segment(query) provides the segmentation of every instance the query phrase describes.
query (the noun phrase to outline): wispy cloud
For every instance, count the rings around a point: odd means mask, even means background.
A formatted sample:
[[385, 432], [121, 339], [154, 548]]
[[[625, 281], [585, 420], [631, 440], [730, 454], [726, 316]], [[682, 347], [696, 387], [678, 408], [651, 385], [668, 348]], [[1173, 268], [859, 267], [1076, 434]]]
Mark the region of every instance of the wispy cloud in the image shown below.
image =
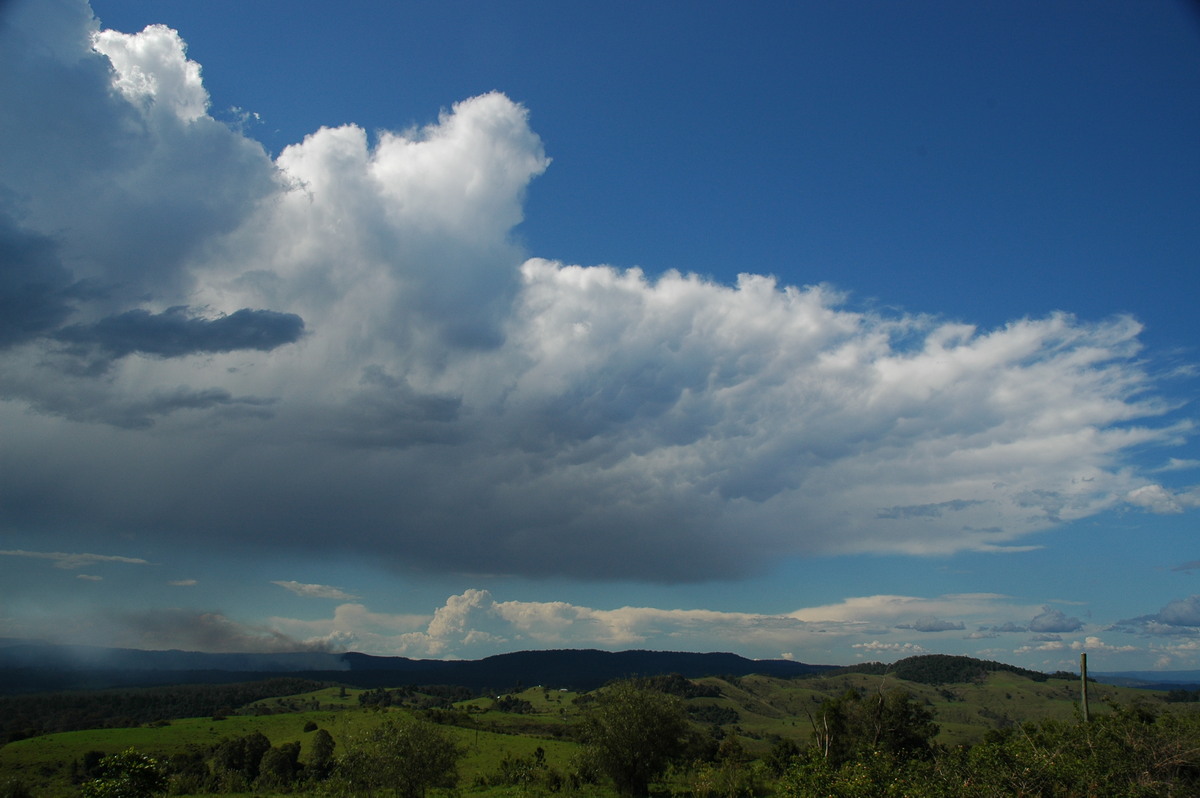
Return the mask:
[[306, 584], [294, 581], [272, 581], [272, 583], [286, 589], [299, 596], [349, 601], [360, 597], [347, 593], [339, 588], [317, 584]]
[[853, 648], [872, 654], [902, 655], [907, 656], [925, 653], [926, 649], [919, 645], [912, 643], [882, 642], [874, 640], [869, 642], [853, 644]]
[[839, 603], [801, 609], [790, 613], [790, 617], [808, 621], [842, 621], [869, 622], [890, 626], [915, 629], [918, 624], [933, 626], [943, 625], [950, 622], [939, 620], [937, 616], [976, 617], [1006, 617], [1025, 610], [1009, 603], [1009, 597], [992, 593], [954, 594], [932, 598], [892, 595], [879, 595], [848, 598]]
[[1154, 470], [1156, 472], [1165, 472], [1187, 470], [1200, 469], [1200, 460], [1192, 459], [1186, 459], [1171, 457], [1166, 464]]
[[73, 570], [100, 563], [117, 563], [141, 565], [146, 565], [150, 564], [147, 560], [121, 556], [84, 553], [41, 552], [22, 550], [0, 550], [0, 556], [10, 556], [49, 560], [54, 563], [54, 567], [64, 569]]

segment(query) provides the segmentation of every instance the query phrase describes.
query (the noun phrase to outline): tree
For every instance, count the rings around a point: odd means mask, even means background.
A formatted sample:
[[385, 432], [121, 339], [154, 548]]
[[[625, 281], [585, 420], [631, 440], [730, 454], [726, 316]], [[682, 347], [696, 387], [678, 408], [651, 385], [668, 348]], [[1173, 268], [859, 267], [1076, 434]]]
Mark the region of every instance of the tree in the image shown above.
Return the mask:
[[933, 751], [933, 741], [939, 730], [932, 712], [920, 704], [907, 691], [895, 689], [865, 697], [851, 689], [838, 698], [827, 700], [813, 719], [814, 739], [821, 754], [834, 767], [869, 752], [881, 752], [900, 760], [928, 757]]
[[146, 798], [166, 792], [167, 781], [159, 766], [158, 761], [129, 747], [123, 752], [102, 758], [97, 767], [98, 776], [81, 785], [81, 795], [85, 798]]
[[247, 736], [227, 739], [221, 742], [214, 754], [214, 764], [220, 771], [243, 778], [248, 784], [258, 777], [261, 759], [271, 747], [270, 740], [260, 732], [256, 731]]
[[335, 743], [329, 732], [323, 729], [318, 729], [313, 736], [307, 770], [313, 778], [322, 779], [326, 778], [332, 770], [334, 762], [333, 758]]
[[296, 779], [301, 767], [298, 761], [301, 745], [297, 742], [291, 742], [267, 750], [261, 759], [257, 784], [268, 789], [282, 789], [291, 785]]
[[772, 747], [763, 761], [768, 770], [776, 777], [782, 776], [793, 763], [802, 756], [803, 752], [799, 745], [790, 738], [780, 738]]
[[391, 790], [400, 798], [423, 798], [429, 787], [452, 787], [458, 782], [457, 763], [464, 752], [444, 731], [430, 723], [413, 719], [389, 720], [361, 739], [348, 744], [346, 753], [338, 762], [336, 768], [337, 781], [351, 793], [371, 793], [376, 790]]
[[659, 777], [684, 748], [688, 729], [687, 717], [679, 698], [643, 686], [636, 681], [623, 681], [606, 687], [584, 717], [581, 731], [588, 763], [612, 779], [619, 793], [630, 798], [640, 798], [647, 795], [650, 782]]

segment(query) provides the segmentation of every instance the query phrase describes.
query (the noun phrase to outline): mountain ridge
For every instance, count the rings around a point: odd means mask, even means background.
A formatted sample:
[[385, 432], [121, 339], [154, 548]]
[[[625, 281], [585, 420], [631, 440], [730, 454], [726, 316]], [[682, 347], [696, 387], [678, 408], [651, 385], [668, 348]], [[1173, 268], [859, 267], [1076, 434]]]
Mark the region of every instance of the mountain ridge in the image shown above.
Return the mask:
[[[913, 656], [890, 664], [862, 663], [847, 666], [817, 665], [780, 659], [752, 659], [728, 652], [692, 652], [643, 650], [553, 649], [507, 652], [473, 660], [418, 659], [349, 652], [210, 653], [176, 649], [155, 650], [61, 644], [16, 638], [0, 638], [0, 693], [201, 683], [227, 683], [290, 676], [364, 687], [395, 686], [401, 684], [457, 684], [477, 690], [536, 685], [590, 689], [617, 678], [677, 673], [688, 678], [715, 675], [745, 676], [754, 673], [785, 678], [838, 671], [876, 672], [908, 677], [913, 666], [936, 660], [941, 668], [957, 666], [936, 681], [964, 680], [967, 671], [979, 674], [998, 669], [1028, 674], [1027, 670], [1000, 663], [946, 655]], [[1091, 673], [1098, 682], [1155, 689], [1200, 685], [1199, 671], [1132, 671]]]
[[576, 689], [591, 689], [618, 678], [676, 673], [690, 678], [723, 674], [742, 676], [752, 673], [786, 677], [822, 673], [836, 666], [813, 665], [787, 660], [753, 660], [728, 652], [703, 653], [635, 650], [615, 652], [592, 649], [556, 649], [510, 652], [473, 660], [440, 660], [379, 656], [360, 653], [290, 652], [271, 654], [188, 652], [78, 646], [8, 639], [0, 641], [0, 671], [4, 692], [146, 686], [191, 683], [224, 683], [287, 676], [338, 682], [361, 687], [395, 686], [399, 684], [454, 684], [478, 690], [489, 688], [504, 690], [515, 685], [543, 684]]

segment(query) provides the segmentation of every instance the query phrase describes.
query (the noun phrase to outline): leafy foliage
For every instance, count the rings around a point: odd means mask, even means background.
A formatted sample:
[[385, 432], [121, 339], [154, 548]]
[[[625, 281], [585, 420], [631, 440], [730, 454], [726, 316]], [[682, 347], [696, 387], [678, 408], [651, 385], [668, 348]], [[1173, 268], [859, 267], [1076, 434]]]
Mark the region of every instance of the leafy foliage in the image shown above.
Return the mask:
[[308, 768], [314, 779], [324, 779], [331, 773], [334, 766], [334, 753], [336, 744], [329, 732], [323, 729], [318, 729], [313, 736], [309, 763]]
[[498, 699], [494, 702], [493, 707], [496, 711], [518, 714], [531, 714], [534, 710], [532, 703], [527, 700], [511, 695], [507, 695]]
[[422, 709], [435, 708], [450, 708], [454, 702], [472, 698], [475, 694], [467, 688], [455, 685], [407, 685], [390, 689], [379, 687], [358, 694], [359, 705], [378, 709], [403, 706]]
[[931, 710], [917, 703], [907, 691], [894, 689], [865, 697], [853, 690], [823, 704], [814, 719], [814, 741], [821, 756], [835, 767], [869, 753], [880, 752], [899, 759], [926, 758], [932, 753], [933, 740], [939, 731]]
[[1050, 720], [994, 734], [978, 745], [939, 752], [927, 759], [908, 759], [883, 751], [866, 752], [838, 763], [813, 753], [792, 765], [779, 782], [778, 793], [782, 798], [905, 796], [912, 798], [1000, 798], [1004, 796], [1054, 796], [1060, 798], [1149, 798], [1153, 796], [1189, 796], [1200, 794], [1200, 715], [1157, 715], [1135, 708], [1121, 708], [1087, 723]]
[[166, 792], [167, 781], [157, 760], [131, 748], [120, 753], [105, 757], [99, 763], [99, 775], [81, 785], [81, 795], [85, 798], [146, 798]]
[[701, 684], [685, 678], [679, 673], [663, 674], [634, 680], [642, 687], [686, 699], [705, 697], [719, 697], [722, 693], [717, 686], [709, 684]]
[[595, 702], [590, 705], [582, 723], [581, 736], [585, 744], [586, 762], [611, 779], [620, 795], [636, 798], [647, 795], [650, 782], [661, 776], [671, 762], [684, 750], [688, 729], [686, 714], [678, 697], [645, 687], [634, 681], [617, 682], [604, 689]]
[[348, 744], [344, 756], [337, 762], [331, 786], [335, 793], [353, 795], [390, 789], [399, 798], [422, 798], [430, 787], [453, 787], [458, 779], [457, 764], [463, 752], [446, 733], [434, 725], [419, 720], [407, 719], [389, 720], [362, 738]]
[[729, 724], [737, 724], [740, 720], [740, 715], [734, 708], [711, 705], [696, 705], [687, 707], [687, 712], [690, 719], [697, 722], [722, 725]]

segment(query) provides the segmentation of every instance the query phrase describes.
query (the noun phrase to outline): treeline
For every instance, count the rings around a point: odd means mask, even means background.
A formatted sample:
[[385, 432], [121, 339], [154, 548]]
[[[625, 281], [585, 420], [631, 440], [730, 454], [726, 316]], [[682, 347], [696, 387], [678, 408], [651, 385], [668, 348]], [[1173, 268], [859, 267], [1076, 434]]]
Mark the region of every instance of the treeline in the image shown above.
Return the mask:
[[182, 718], [232, 714], [235, 708], [263, 700], [314, 691], [328, 685], [303, 679], [278, 678], [260, 681], [232, 684], [179, 685], [171, 687], [48, 693], [0, 697], [0, 741], [9, 742], [50, 733], [91, 729], [131, 727]]
[[468, 688], [456, 685], [433, 684], [435, 685], [406, 685], [396, 688], [376, 688], [360, 693], [358, 697], [359, 706], [381, 709], [389, 707], [407, 707], [416, 709], [449, 708], [456, 702], [474, 698], [476, 694]]
[[[151, 758], [130, 750], [113, 754], [91, 751], [70, 764], [70, 779], [86, 795], [108, 780], [127, 785], [131, 770], [146, 772], [148, 790], [144, 794], [244, 793], [254, 790], [287, 791], [324, 781], [330, 776], [336, 763], [334, 752], [336, 744], [328, 732], [311, 723], [304, 731], [312, 733], [307, 761], [301, 761], [301, 744], [295, 741], [275, 746], [260, 732], [238, 737], [231, 737], [206, 747], [193, 746], [186, 751], [159, 758]], [[126, 790], [117, 794], [131, 794]]]
[[1072, 674], [1060, 672], [1051, 675], [995, 661], [981, 660], [972, 657], [934, 654], [914, 656], [889, 664], [876, 662], [860, 664], [837, 669], [826, 675], [838, 675], [846, 673], [863, 673], [873, 675], [888, 675], [899, 679], [922, 684], [935, 685], [978, 682], [984, 680], [988, 674], [996, 672], [1010, 672], [1030, 679], [1036, 682], [1044, 682], [1051, 678], [1079, 678]]
[[1184, 688], [1175, 688], [1168, 691], [1164, 697], [1165, 701], [1172, 703], [1191, 703], [1200, 702], [1200, 689], [1196, 690], [1188, 690]]
[[[303, 729], [313, 734], [306, 746], [294, 741], [275, 746], [262, 732], [227, 739], [203, 748], [198, 747], [158, 758], [132, 749], [106, 755], [94, 751], [72, 765], [72, 779], [82, 798], [150, 798], [163, 795], [296, 793], [341, 796], [393, 793], [398, 798], [423, 798], [431, 787], [454, 787], [458, 780], [457, 764], [466, 751], [443, 730], [427, 721], [406, 717], [391, 717], [373, 729], [348, 740], [341, 751], [329, 733], [312, 722]], [[0, 787], [2, 798], [30, 798], [31, 793], [24, 785], [12, 782]], [[301, 760], [302, 748], [308, 752]]]

